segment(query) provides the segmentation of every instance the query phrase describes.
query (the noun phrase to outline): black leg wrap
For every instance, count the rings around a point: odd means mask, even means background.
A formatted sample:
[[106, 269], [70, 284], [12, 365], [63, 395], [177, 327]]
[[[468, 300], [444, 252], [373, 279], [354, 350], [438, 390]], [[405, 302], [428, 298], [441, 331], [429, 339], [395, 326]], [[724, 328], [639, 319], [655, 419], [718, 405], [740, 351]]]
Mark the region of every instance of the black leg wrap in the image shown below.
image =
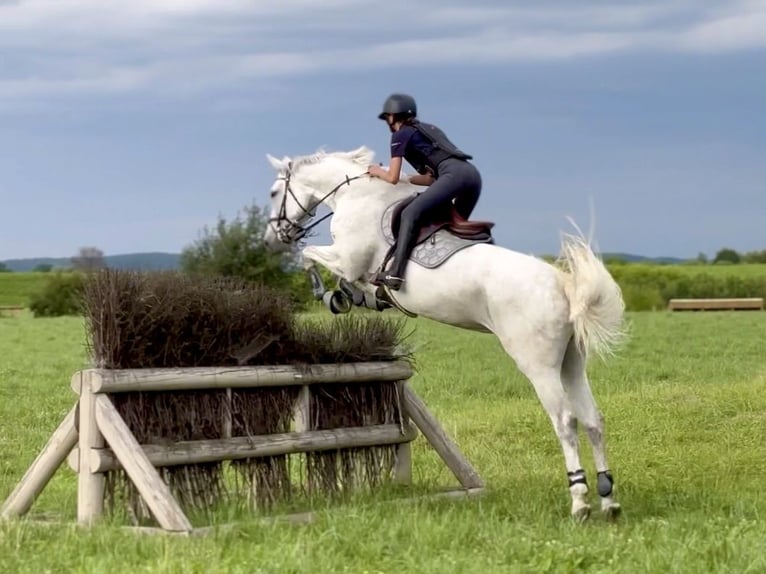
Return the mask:
[[568, 480], [568, 484], [570, 488], [576, 484], [582, 484], [587, 485], [586, 475], [584, 469], [579, 469], [572, 472], [567, 473]]
[[338, 290], [325, 292], [322, 298], [326, 306], [335, 314], [343, 314], [347, 313], [351, 310], [351, 306], [364, 307], [378, 311], [382, 311], [392, 306], [385, 301], [380, 299], [375, 295], [362, 290], [344, 279], [340, 279]]
[[329, 291], [325, 292], [322, 298], [324, 305], [334, 314], [343, 314], [348, 313], [351, 309], [352, 303], [350, 297], [342, 291], [337, 290], [333, 291]]
[[357, 288], [352, 284], [344, 279], [340, 279], [339, 283], [339, 287], [342, 291], [348, 295], [352, 302], [356, 306], [361, 306], [365, 304], [365, 292]]
[[597, 489], [600, 496], [603, 497], [609, 496], [612, 492], [613, 488], [613, 478], [610, 472], [607, 469], [606, 471], [597, 472]]

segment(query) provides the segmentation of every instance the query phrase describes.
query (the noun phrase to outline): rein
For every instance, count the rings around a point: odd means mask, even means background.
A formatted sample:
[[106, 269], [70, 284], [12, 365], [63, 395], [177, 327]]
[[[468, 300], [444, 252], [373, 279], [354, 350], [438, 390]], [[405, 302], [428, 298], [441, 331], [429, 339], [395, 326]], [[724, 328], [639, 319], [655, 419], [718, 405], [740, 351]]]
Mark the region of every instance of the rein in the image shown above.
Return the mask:
[[[275, 232], [281, 241], [288, 244], [298, 241], [306, 236], [308, 232], [333, 214], [333, 211], [327, 214], [305, 227], [298, 222], [292, 221], [286, 214], [286, 204], [288, 193], [292, 196], [294, 200], [303, 212], [305, 216], [313, 217], [318, 206], [324, 203], [328, 198], [334, 194], [344, 185], [349, 185], [353, 181], [361, 178], [367, 175], [367, 172], [356, 176], [350, 177], [346, 175], [345, 179], [308, 209], [301, 204], [290, 186], [291, 172], [289, 166], [286, 177], [278, 178], [285, 181], [285, 193], [282, 200], [278, 216], [274, 218], [269, 218], [269, 225], [276, 221], [277, 225]], [[283, 229], [279, 226], [283, 221], [288, 223], [288, 229]]]

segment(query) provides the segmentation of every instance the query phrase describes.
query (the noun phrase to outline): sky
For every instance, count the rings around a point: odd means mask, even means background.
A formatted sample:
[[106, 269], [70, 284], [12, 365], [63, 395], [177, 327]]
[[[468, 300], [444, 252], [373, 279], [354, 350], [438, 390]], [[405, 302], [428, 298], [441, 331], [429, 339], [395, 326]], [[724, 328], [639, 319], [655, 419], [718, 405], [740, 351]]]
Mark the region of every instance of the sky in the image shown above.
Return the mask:
[[[687, 257], [728, 247], [744, 252], [766, 247], [766, 0], [668, 0], [627, 2], [526, 0], [387, 0], [0, 0], [0, 259], [73, 256], [81, 246], [97, 246], [108, 255], [146, 251], [180, 252], [221, 216], [231, 218], [252, 202], [264, 207], [275, 175], [265, 155], [287, 156], [368, 146], [386, 164], [390, 134], [377, 116], [388, 93], [407, 92], [417, 99], [421, 119], [438, 124], [459, 147], [472, 154], [485, 182], [474, 218], [494, 220], [496, 243], [519, 251], [538, 254], [557, 253], [561, 231], [570, 231], [569, 215], [587, 232], [591, 225], [601, 251]], [[325, 226], [312, 243], [328, 241]]]

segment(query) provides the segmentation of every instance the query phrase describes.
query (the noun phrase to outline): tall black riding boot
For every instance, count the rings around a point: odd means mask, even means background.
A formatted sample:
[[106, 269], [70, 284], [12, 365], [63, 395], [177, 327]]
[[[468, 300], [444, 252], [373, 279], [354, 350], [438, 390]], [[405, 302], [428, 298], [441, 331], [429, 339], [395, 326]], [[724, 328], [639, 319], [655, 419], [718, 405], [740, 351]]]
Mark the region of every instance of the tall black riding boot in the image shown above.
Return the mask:
[[410, 254], [417, 238], [412, 232], [413, 230], [411, 225], [403, 225], [399, 232], [398, 239], [394, 254], [393, 259], [388, 272], [382, 273], [381, 281], [393, 290], [399, 290], [404, 281], [405, 270], [408, 263]]

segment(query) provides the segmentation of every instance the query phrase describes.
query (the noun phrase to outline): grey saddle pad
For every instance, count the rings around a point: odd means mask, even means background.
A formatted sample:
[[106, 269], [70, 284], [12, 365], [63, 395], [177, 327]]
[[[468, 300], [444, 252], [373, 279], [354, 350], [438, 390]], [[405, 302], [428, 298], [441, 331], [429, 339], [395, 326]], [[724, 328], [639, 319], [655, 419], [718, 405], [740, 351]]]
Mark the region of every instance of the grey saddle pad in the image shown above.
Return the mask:
[[[467, 247], [480, 243], [487, 243], [491, 240], [468, 240], [457, 237], [445, 229], [440, 229], [428, 239], [414, 248], [409, 259], [427, 268], [435, 268], [441, 265], [455, 253]], [[391, 221], [394, 209], [398, 202], [393, 202], [385, 211], [381, 219], [381, 229], [385, 238], [389, 245], [394, 245], [394, 238], [391, 229]]]

